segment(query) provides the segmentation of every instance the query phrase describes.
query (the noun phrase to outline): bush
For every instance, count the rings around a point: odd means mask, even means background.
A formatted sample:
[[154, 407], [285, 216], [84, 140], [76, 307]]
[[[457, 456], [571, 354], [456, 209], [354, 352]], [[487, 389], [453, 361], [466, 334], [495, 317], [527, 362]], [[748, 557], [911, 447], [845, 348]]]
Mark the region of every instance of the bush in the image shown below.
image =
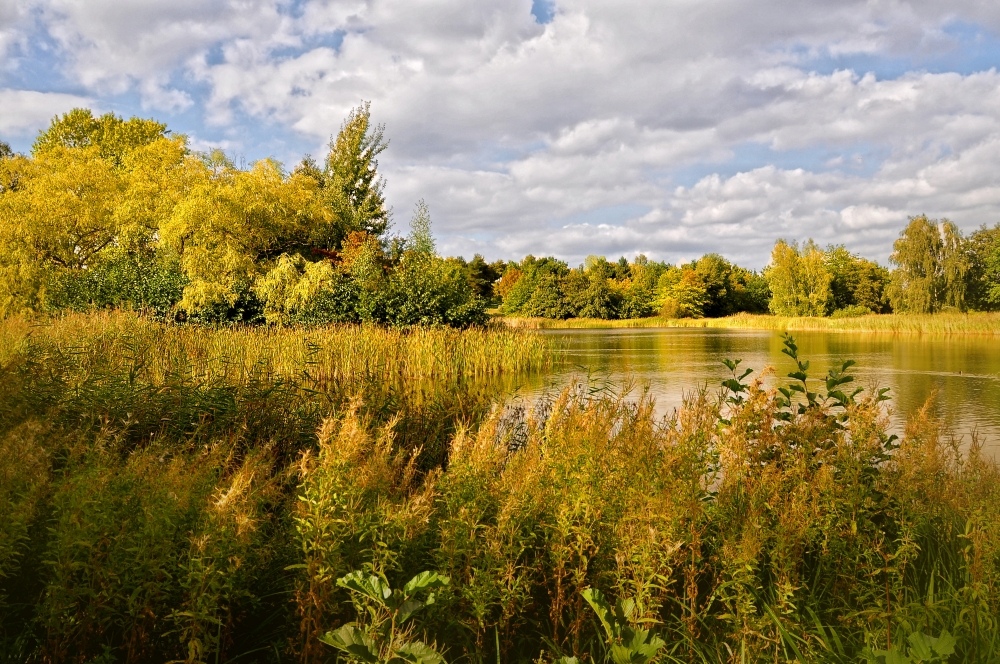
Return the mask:
[[873, 313], [868, 307], [861, 305], [850, 305], [839, 309], [838, 309], [831, 314], [831, 318], [847, 318], [865, 316]]

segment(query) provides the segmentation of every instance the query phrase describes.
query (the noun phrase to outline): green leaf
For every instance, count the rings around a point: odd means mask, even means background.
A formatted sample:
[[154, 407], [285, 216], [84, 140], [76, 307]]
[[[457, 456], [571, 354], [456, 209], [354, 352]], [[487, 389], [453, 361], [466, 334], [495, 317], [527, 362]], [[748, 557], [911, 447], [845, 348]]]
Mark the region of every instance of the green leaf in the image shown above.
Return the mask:
[[361, 660], [366, 663], [377, 664], [379, 660], [374, 644], [367, 635], [351, 623], [343, 626], [320, 637], [320, 641]]
[[424, 603], [414, 599], [409, 599], [402, 603], [398, 609], [397, 616], [397, 622], [401, 624], [410, 618], [414, 614], [426, 606]]
[[387, 582], [381, 577], [375, 575], [371, 575], [367, 577], [360, 571], [354, 571], [340, 578], [336, 582], [337, 586], [344, 588], [350, 591], [362, 594], [374, 600], [385, 607], [387, 601], [392, 595], [392, 591]]
[[746, 390], [746, 386], [739, 382], [738, 380], [730, 378], [723, 381], [722, 385], [734, 393], [738, 393], [742, 392]]
[[433, 648], [419, 641], [415, 641], [404, 644], [394, 652], [394, 657], [389, 660], [389, 664], [445, 664], [444, 658]]
[[450, 581], [448, 577], [440, 575], [436, 572], [425, 571], [416, 575], [406, 583], [403, 589], [403, 594], [408, 597], [421, 590], [442, 587], [448, 585]]
[[612, 615], [611, 608], [599, 589], [587, 588], [580, 593], [592, 608], [597, 616], [609, 638], [615, 638], [615, 633], [611, 621], [614, 619]]
[[942, 657], [946, 657], [954, 654], [957, 643], [957, 639], [945, 629], [938, 638], [932, 640], [931, 646], [938, 656]]
[[911, 664], [911, 659], [895, 649], [890, 650], [878, 650], [874, 652], [875, 656], [884, 658], [885, 664]]

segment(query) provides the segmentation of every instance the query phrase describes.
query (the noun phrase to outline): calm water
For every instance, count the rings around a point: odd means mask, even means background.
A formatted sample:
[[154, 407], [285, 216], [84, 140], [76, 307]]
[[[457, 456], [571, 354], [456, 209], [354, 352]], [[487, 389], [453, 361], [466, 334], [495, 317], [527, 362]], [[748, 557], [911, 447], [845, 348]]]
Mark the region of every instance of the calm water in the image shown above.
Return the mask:
[[[968, 441], [972, 431], [978, 432], [994, 456], [1000, 457], [1000, 340], [970, 337], [899, 337], [846, 333], [804, 332], [794, 333], [801, 358], [811, 361], [810, 376], [820, 378], [838, 360], [853, 359], [859, 387], [875, 384], [892, 390], [893, 428], [900, 432], [907, 417], [934, 395], [933, 411], [952, 432]], [[725, 358], [743, 359], [742, 367], [763, 368], [771, 365], [782, 377], [794, 368], [793, 362], [783, 354], [781, 333], [771, 331], [704, 329], [564, 330], [545, 332], [559, 339], [566, 352], [566, 364], [549, 376], [524, 387], [521, 393], [530, 398], [589, 373], [592, 379], [620, 383], [629, 379], [648, 385], [660, 409], [665, 412], [680, 405], [684, 394], [706, 384], [714, 389], [730, 374], [720, 361]]]

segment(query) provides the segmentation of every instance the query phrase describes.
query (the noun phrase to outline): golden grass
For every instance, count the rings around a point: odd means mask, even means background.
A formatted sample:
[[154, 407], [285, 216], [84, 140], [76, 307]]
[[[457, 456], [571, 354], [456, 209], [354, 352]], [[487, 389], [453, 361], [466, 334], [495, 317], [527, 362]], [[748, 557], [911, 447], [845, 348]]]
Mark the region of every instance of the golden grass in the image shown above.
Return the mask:
[[112, 358], [117, 362], [134, 363], [154, 385], [181, 368], [195, 379], [219, 379], [239, 385], [252, 377], [310, 378], [310, 382], [337, 382], [359, 377], [393, 380], [449, 379], [496, 376], [543, 370], [552, 364], [552, 342], [531, 333], [502, 326], [460, 331], [448, 328], [417, 328], [405, 330], [366, 326], [344, 325], [308, 328], [221, 327], [181, 326], [158, 322], [122, 312], [74, 314], [46, 319], [11, 318], [0, 323], [0, 363], [6, 362], [29, 338], [65, 353], [84, 353], [95, 358]]
[[516, 329], [605, 329], [640, 328], [704, 328], [761, 329], [798, 331], [862, 332], [896, 334], [960, 334], [1000, 336], [1000, 312], [975, 312], [968, 313], [910, 314], [889, 314], [844, 318], [798, 317], [747, 314], [743, 313], [721, 318], [689, 319], [671, 319], [659, 317], [621, 320], [579, 319], [559, 320], [539, 318], [524, 318], [508, 317], [499, 319], [507, 326]]

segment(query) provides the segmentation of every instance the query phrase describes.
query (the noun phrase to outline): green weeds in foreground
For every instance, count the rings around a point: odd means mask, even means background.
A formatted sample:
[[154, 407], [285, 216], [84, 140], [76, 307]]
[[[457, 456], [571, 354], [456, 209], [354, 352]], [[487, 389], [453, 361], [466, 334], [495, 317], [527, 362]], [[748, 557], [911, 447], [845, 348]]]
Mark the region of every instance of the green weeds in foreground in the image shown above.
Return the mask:
[[[0, 450], [0, 662], [203, 662], [336, 661], [339, 651], [323, 642], [346, 632], [372, 644], [429, 642], [448, 662], [614, 661], [614, 646], [633, 645], [653, 662], [876, 662], [905, 661], [989, 662], [1000, 657], [1000, 472], [975, 443], [962, 455], [924, 411], [915, 417], [899, 441], [888, 435], [883, 393], [854, 392], [847, 365], [816, 381], [802, 357], [785, 391], [770, 390], [734, 362], [725, 394], [697, 393], [665, 420], [655, 416], [652, 402], [578, 385], [531, 412], [489, 407], [496, 394], [470, 395], [475, 383], [445, 378], [417, 390], [381, 379], [309, 384], [310, 364], [239, 366], [239, 355], [222, 362], [204, 349], [228, 341], [205, 334], [182, 355], [171, 342], [129, 345], [112, 330], [51, 339], [37, 329], [4, 346]], [[385, 633], [386, 619], [403, 611], [394, 594], [425, 569], [450, 580], [434, 588], [434, 603], [411, 586], [421, 612]], [[384, 604], [343, 580], [377, 578]]]

